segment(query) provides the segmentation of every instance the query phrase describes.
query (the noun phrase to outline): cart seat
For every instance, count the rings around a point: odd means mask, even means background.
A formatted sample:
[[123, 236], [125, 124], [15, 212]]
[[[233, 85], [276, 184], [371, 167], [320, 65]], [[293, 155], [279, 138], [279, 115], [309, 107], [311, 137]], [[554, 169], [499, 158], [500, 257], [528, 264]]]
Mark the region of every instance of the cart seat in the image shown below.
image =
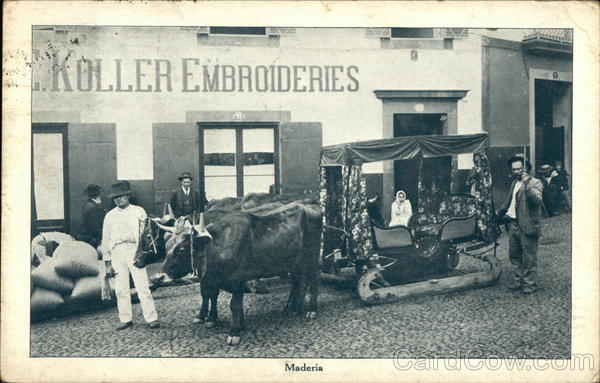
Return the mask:
[[467, 217], [459, 217], [446, 220], [442, 225], [439, 232], [439, 240], [444, 241], [457, 240], [461, 239], [466, 240], [476, 235], [476, 214], [474, 213]]
[[395, 249], [402, 248], [413, 245], [413, 238], [409, 229], [405, 226], [397, 226], [386, 228], [378, 226], [372, 223], [372, 235], [373, 245], [375, 250], [380, 252], [383, 251], [392, 251]]
[[414, 235], [416, 238], [427, 237], [436, 237], [438, 234], [442, 225], [443, 224], [437, 224], [433, 223], [435, 224], [430, 224], [422, 225], [414, 227], [413, 232], [414, 230]]
[[[412, 231], [415, 239], [426, 237], [436, 237], [441, 238], [440, 234], [445, 230], [444, 238], [448, 237], [447, 240], [458, 238], [470, 231], [471, 225], [475, 225], [476, 221], [474, 214], [476, 214], [475, 203], [475, 196], [464, 193], [458, 193], [444, 196], [437, 210], [430, 212], [419, 212], [412, 215], [409, 220], [408, 226]], [[449, 227], [445, 229], [443, 227], [449, 223]], [[461, 220], [467, 219], [467, 223]], [[455, 223], [455, 219], [460, 220]], [[473, 220], [469, 220], [472, 216]], [[461, 225], [461, 229], [457, 228]]]
[[474, 213], [467, 217], [456, 217], [447, 219], [441, 224], [427, 224], [413, 227], [414, 238], [419, 239], [425, 237], [435, 237], [442, 241], [446, 241], [472, 238], [476, 233], [476, 214]]

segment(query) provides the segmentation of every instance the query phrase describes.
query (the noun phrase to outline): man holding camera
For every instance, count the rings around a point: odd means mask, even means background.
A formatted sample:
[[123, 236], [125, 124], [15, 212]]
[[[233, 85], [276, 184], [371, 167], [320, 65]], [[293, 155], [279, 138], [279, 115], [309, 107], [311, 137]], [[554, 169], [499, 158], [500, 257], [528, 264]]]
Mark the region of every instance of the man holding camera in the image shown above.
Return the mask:
[[536, 277], [538, 242], [540, 234], [540, 223], [543, 187], [542, 182], [530, 175], [531, 165], [520, 156], [514, 156], [508, 160], [513, 180], [506, 200], [498, 212], [498, 217], [503, 217], [507, 225], [509, 233], [509, 260], [515, 266], [513, 283], [508, 287], [512, 290], [520, 290], [525, 294], [531, 294], [537, 290]]

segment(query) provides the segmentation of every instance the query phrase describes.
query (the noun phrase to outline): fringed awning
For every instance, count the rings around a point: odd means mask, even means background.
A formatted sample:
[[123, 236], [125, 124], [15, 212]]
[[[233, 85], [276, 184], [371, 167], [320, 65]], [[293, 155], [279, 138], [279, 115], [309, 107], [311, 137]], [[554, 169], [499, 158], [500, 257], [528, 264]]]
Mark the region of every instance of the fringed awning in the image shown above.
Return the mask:
[[321, 166], [338, 166], [390, 160], [403, 160], [416, 158], [420, 156], [426, 158], [478, 152], [487, 146], [488, 140], [487, 132], [478, 134], [434, 136], [420, 136], [400, 137], [340, 144], [323, 147], [321, 151]]

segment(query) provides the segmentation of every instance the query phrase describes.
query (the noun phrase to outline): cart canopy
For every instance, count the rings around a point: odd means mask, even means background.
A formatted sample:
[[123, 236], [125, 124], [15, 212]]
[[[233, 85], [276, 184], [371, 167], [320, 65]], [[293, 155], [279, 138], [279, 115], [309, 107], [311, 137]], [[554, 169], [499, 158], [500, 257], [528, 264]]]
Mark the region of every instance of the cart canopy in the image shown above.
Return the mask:
[[326, 146], [321, 149], [321, 166], [330, 166], [355, 165], [372, 162], [391, 160], [402, 160], [411, 159], [421, 156], [426, 158], [458, 154], [479, 152], [488, 145], [488, 133], [479, 133], [464, 135], [412, 136], [363, 141]]

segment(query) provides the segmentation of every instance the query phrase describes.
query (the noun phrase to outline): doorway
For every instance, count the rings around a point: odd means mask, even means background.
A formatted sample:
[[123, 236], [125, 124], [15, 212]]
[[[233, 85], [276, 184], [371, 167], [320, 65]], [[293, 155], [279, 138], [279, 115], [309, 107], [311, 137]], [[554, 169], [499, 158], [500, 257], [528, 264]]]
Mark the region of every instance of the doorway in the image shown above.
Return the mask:
[[[414, 212], [418, 211], [419, 204], [418, 183], [418, 177], [421, 166], [426, 174], [433, 173], [445, 176], [438, 180], [429, 178], [422, 180], [427, 184], [435, 182], [436, 188], [441, 191], [445, 191], [450, 189], [450, 177], [452, 161], [452, 156], [445, 157], [403, 160], [398, 160], [394, 161], [394, 199], [396, 191], [401, 190], [405, 191], [407, 197], [410, 201]], [[442, 113], [438, 114], [394, 114], [394, 137], [399, 137], [425, 135], [442, 135], [447, 118], [447, 114]]]
[[200, 191], [205, 193], [207, 200], [218, 199], [228, 197], [242, 197], [246, 194], [253, 192], [262, 192], [267, 193], [279, 189], [279, 140], [277, 124], [261, 123], [253, 124], [243, 123], [211, 123], [209, 124], [199, 124], [199, 138], [200, 170], [199, 185]]
[[571, 122], [571, 114], [570, 83], [558, 81], [535, 79], [535, 150], [536, 168], [546, 164], [553, 165], [554, 161], [559, 161], [566, 165], [565, 162], [569, 162], [565, 157], [567, 136]]
[[423, 135], [442, 135], [444, 130], [444, 126], [447, 120], [447, 113], [425, 114], [415, 114], [397, 113], [393, 115], [393, 125], [394, 137], [399, 137]]
[[32, 124], [31, 179], [31, 207], [32, 237], [42, 232], [54, 231], [69, 232], [70, 228], [69, 215], [68, 148], [67, 136], [68, 124]]

